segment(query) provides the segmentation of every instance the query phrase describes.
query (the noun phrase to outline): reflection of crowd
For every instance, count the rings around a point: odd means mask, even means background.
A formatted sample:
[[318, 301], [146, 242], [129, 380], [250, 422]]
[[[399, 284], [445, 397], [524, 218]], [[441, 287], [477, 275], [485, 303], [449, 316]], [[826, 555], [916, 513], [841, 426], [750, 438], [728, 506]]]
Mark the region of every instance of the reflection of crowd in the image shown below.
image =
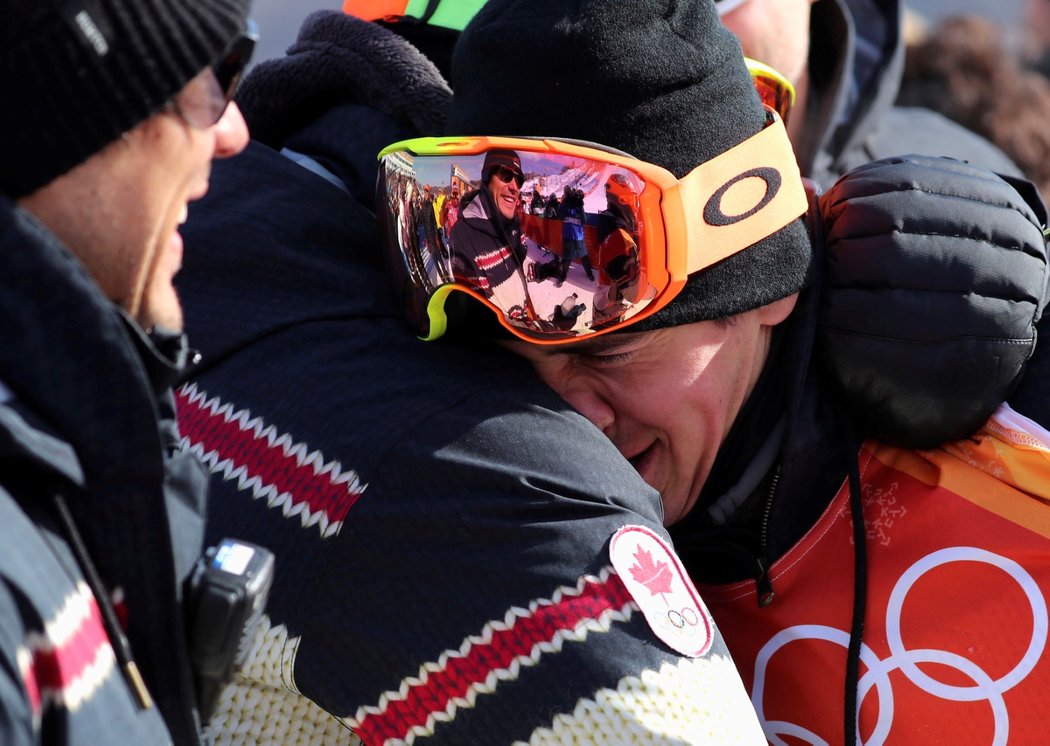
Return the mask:
[[[593, 315], [585, 323], [593, 327], [621, 317], [638, 299], [642, 276], [638, 247], [640, 223], [637, 189], [625, 172], [616, 172], [607, 179], [605, 187], [606, 207], [597, 214], [586, 214], [584, 192], [574, 185], [565, 186], [561, 191], [544, 194], [541, 184], [535, 183], [521, 214], [551, 222], [532, 236], [542, 248], [551, 251], [556, 240], [548, 231], [555, 230], [560, 241], [560, 254], [545, 262], [537, 261], [529, 265], [527, 276], [529, 282], [542, 283], [551, 279], [554, 288], [563, 286], [573, 261], [580, 264], [593, 288]], [[578, 293], [574, 293], [555, 306], [549, 320], [558, 328], [569, 331], [577, 324], [586, 305], [578, 301]], [[582, 290], [585, 286], [573, 282], [575, 290]], [[599, 266], [601, 277], [594, 274]]]
[[[487, 152], [478, 183], [461, 194], [455, 181], [446, 187], [422, 183], [405, 172], [390, 170], [386, 176], [386, 192], [390, 213], [398, 221], [397, 235], [408, 272], [428, 286], [454, 281], [466, 285], [503, 309], [511, 320], [528, 327], [554, 326], [568, 332], [579, 324], [600, 325], [623, 316], [638, 299], [642, 276], [638, 247], [640, 226], [637, 190], [625, 173], [612, 174], [605, 186], [606, 207], [600, 212], [587, 214], [584, 191], [573, 184], [545, 195], [539, 181], [523, 192], [526, 178], [518, 154], [507, 149]], [[572, 281], [572, 292], [556, 300], [530, 297], [529, 283], [550, 283], [549, 288], [559, 288], [567, 281], [574, 262], [582, 268], [581, 276]], [[544, 261], [529, 258], [525, 230], [538, 248], [554, 258]], [[593, 299], [579, 300], [582, 292], [593, 293]], [[522, 229], [524, 219], [531, 220], [531, 228]], [[594, 305], [591, 315], [584, 315], [587, 305]]]
[[424, 278], [428, 285], [451, 281], [452, 277], [449, 243], [449, 235], [459, 216], [460, 190], [456, 183], [444, 188], [423, 184], [401, 171], [391, 170], [386, 173], [386, 194], [389, 214], [396, 217], [399, 228], [395, 233], [410, 273], [415, 277]]
[[586, 222], [586, 216], [584, 208], [584, 195], [581, 190], [570, 187], [565, 187], [558, 215], [562, 223], [562, 253], [560, 271], [555, 285], [560, 286], [565, 280], [572, 261], [579, 260], [584, 268], [589, 280], [595, 280], [585, 241], [584, 226]]

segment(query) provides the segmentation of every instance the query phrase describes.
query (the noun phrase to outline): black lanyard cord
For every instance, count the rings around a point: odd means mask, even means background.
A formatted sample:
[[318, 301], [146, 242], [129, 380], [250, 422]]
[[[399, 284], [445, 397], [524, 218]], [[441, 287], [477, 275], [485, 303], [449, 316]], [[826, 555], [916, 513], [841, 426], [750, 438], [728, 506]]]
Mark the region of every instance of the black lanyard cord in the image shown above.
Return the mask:
[[64, 531], [87, 583], [98, 604], [104, 627], [124, 676], [142, 709], [152, 709], [153, 702], [142, 677], [133, 659], [130, 645], [119, 623], [113, 604], [89, 555], [64, 498], [58, 494], [54, 494], [53, 500]]

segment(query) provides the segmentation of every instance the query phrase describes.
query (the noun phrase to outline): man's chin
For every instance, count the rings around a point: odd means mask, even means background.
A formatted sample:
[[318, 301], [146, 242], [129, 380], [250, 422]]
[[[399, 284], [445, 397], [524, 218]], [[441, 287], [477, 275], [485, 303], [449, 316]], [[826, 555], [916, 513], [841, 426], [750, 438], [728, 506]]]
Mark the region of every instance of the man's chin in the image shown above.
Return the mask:
[[182, 310], [177, 300], [159, 307], [151, 305], [144, 307], [136, 317], [137, 322], [141, 328], [148, 332], [159, 327], [171, 332], [180, 333], [184, 332], [184, 319]]

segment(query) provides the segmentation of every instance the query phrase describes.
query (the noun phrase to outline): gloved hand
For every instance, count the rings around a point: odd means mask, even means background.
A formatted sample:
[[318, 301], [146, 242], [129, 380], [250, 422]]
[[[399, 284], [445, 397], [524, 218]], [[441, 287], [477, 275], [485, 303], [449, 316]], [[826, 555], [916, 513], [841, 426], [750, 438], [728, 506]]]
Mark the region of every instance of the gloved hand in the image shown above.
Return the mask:
[[826, 247], [818, 324], [818, 359], [866, 434], [905, 447], [922, 448], [972, 435], [1016, 386], [1036, 345], [1036, 325], [1047, 302], [1048, 266], [1045, 236], [1046, 211], [1031, 185], [1020, 181], [1017, 187], [1030, 193], [1027, 201], [1013, 185], [990, 171], [953, 159], [911, 155], [876, 161], [848, 172], [819, 200], [820, 221]]

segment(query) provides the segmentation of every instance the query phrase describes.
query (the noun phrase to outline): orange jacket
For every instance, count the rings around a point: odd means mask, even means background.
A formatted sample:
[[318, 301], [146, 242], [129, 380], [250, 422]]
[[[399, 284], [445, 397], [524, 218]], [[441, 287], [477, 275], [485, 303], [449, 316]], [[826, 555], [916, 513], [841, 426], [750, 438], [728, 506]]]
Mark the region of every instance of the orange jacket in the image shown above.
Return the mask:
[[[1046, 743], [1045, 693], [1050, 690], [1047, 597], [1050, 581], [1050, 433], [1004, 406], [973, 438], [928, 451], [910, 451], [869, 443], [861, 450], [860, 461], [867, 548], [868, 597], [858, 690], [860, 739], [865, 743], [1019, 743]], [[853, 551], [848, 489], [845, 485], [810, 532], [771, 568], [777, 596], [767, 608], [757, 607], [754, 582], [701, 589], [742, 675], [769, 738], [806, 734], [805, 742], [841, 742], [844, 675], [853, 599]]]

